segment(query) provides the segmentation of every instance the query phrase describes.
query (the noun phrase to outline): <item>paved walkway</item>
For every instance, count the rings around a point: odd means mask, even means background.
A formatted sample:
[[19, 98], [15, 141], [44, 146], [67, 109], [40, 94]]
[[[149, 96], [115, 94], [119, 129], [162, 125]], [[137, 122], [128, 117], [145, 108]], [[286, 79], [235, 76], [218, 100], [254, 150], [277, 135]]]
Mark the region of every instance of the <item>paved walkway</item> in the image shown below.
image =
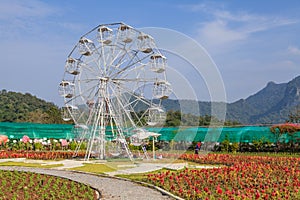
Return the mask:
[[[145, 173], [161, 169], [163, 168], [175, 170], [179, 170], [182, 169], [187, 166], [187, 163], [158, 163], [144, 162], [140, 162], [140, 163], [124, 165], [120, 165], [117, 167], [122, 168], [127, 168], [125, 169], [121, 169], [113, 172], [109, 172], [106, 174], [113, 176], [113, 175], [122, 174], [130, 174], [141, 173]], [[10, 159], [0, 159], [0, 163], [3, 162], [18, 162], [31, 163], [35, 163], [43, 165], [52, 165], [61, 164], [64, 166], [54, 167], [50, 169], [60, 169], [58, 170], [67, 169], [72, 169], [72, 168], [84, 166], [85, 163], [95, 163], [100, 164], [101, 162], [97, 160], [98, 161], [91, 161], [69, 160], [51, 161], [39, 160], [34, 160], [23, 158], [14, 158]], [[107, 162], [102, 162], [105, 163]]]
[[[61, 164], [64, 166], [55, 167], [50, 169], [32, 168], [22, 167], [0, 166], [0, 169], [7, 170], [14, 170], [29, 171], [39, 173], [46, 174], [63, 177], [89, 185], [99, 190], [101, 194], [101, 199], [135, 200], [136, 199], [150, 200], [155, 199], [155, 200], [181, 198], [167, 196], [163, 190], [155, 189], [143, 186], [139, 184], [128, 181], [115, 178], [114, 176], [118, 174], [127, 174], [144, 173], [153, 171], [158, 170], [164, 168], [176, 170], [182, 169], [187, 166], [187, 163], [164, 163], [144, 162], [126, 165], [119, 165], [118, 170], [111, 172], [107, 172], [107, 177], [91, 174], [73, 171], [65, 170], [69, 169], [82, 166], [86, 163], [102, 163], [98, 161], [89, 161], [67, 160], [53, 161], [37, 160], [33, 160], [22, 158], [18, 158], [16, 159], [0, 159], [0, 162], [13, 162], [36, 163], [43, 165], [48, 165]], [[193, 166], [193, 168], [210, 168], [213, 166]]]

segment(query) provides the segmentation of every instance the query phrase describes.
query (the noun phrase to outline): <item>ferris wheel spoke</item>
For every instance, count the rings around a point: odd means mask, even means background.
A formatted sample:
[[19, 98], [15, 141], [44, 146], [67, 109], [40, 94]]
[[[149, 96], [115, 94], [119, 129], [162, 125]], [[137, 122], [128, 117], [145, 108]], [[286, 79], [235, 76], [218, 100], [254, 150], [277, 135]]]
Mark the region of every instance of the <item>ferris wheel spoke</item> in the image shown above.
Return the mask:
[[84, 98], [85, 102], [86, 101], [90, 99], [93, 99], [94, 98], [96, 94], [95, 93], [96, 90], [97, 92], [96, 88], [98, 88], [98, 84], [94, 85], [80, 85], [79, 89], [78, 87], [79, 91], [79, 95]]
[[[111, 54], [110, 54], [113, 58], [111, 61], [110, 65], [113, 65], [111, 64], [117, 60], [115, 59], [125, 56], [127, 52], [122, 48], [116, 45], [114, 45], [111, 49]], [[117, 49], [119, 50], [116, 50]]]
[[[113, 62], [115, 62], [119, 55], [119, 54], [123, 52], [121, 50], [116, 54], [118, 55], [114, 55], [113, 50], [114, 46], [103, 46], [103, 45], [100, 47], [102, 52], [101, 55], [103, 56], [100, 56], [98, 65], [99, 65], [100, 69], [102, 65], [103, 69], [104, 67], [103, 71], [105, 72], [105, 76], [108, 76], [111, 66], [113, 66]], [[122, 54], [126, 55], [126, 52]], [[102, 60], [102, 63], [99, 62]]]
[[141, 62], [143, 60], [138, 60], [133, 62], [134, 58], [135, 57], [131, 57], [129, 63], [130, 64], [126, 64], [128, 65], [123, 68], [119, 70], [121, 71], [116, 72], [116, 73], [111, 75], [111, 77], [115, 77], [127, 70], [131, 68], [133, 66]]
[[127, 54], [126, 50], [123, 50], [122, 48], [122, 52], [123, 52], [120, 57], [116, 57], [116, 58], [117, 59], [113, 60], [117, 62], [113, 65], [117, 66], [120, 66], [123, 61], [124, 63], [124, 59]]
[[153, 83], [157, 80], [154, 78], [148, 78], [150, 79], [144, 78], [116, 78], [111, 80], [114, 82], [130, 82], [145, 83]]
[[79, 85], [77, 86], [80, 86], [80, 88], [88, 88], [98, 86], [100, 81], [99, 82], [99, 78], [87, 78], [85, 79], [81, 79], [76, 81], [75, 83]]
[[[119, 67], [126, 61], [123, 59], [126, 54], [126, 51], [121, 51], [121, 49], [117, 55], [112, 54], [113, 57], [114, 55], [114, 57], [109, 64], [109, 65], [111, 69], [111, 70], [107, 73], [110, 77], [111, 75], [115, 70], [119, 70]], [[117, 58], [118, 59], [120, 60], [116, 63], [113, 62], [116, 62]], [[123, 55], [120, 55], [121, 54]]]
[[[148, 57], [145, 57], [141, 59], [136, 61], [130, 65], [127, 66], [127, 68], [119, 72], [118, 74], [121, 74], [125, 72], [128, 73], [132, 71], [133, 71], [137, 72], [139, 69], [143, 69], [146, 65], [147, 64], [143, 64], [142, 61], [146, 59]], [[136, 64], [141, 64], [137, 66], [136, 65]]]
[[107, 76], [109, 76], [109, 71], [110, 71], [112, 66], [111, 65], [112, 61], [114, 56], [113, 56], [111, 48], [113, 47], [109, 47], [105, 52], [104, 54], [103, 52], [103, 58], [105, 61], [104, 65], [105, 71]]
[[91, 60], [87, 61], [86, 61], [84, 65], [82, 67], [81, 72], [84, 72], [85, 74], [89, 74], [93, 77], [96, 74], [104, 74], [104, 72], [98, 65], [95, 61], [89, 61]]
[[[117, 71], [119, 70], [119, 67], [123, 65], [126, 61], [126, 60], [121, 61], [123, 62], [118, 63], [118, 65], [111, 66], [111, 68], [112, 70], [111, 69], [112, 72], [109, 73], [110, 76], [111, 78], [111, 75], [110, 74], [113, 73], [113, 71]], [[113, 69], [114, 69], [115, 70], [113, 70]]]
[[105, 71], [105, 67], [104, 69], [105, 65], [104, 66], [103, 62], [100, 62], [101, 59], [99, 58], [99, 62], [94, 61], [92, 67], [93, 72], [94, 70], [93, 74], [97, 74], [103, 76], [105, 76], [106, 72]]
[[[114, 106], [120, 108], [116, 110], [123, 109], [118, 113], [123, 113], [129, 121], [131, 125], [131, 126], [135, 127], [136, 126], [135, 123], [132, 119], [131, 113], [132, 114], [134, 115], [136, 119], [139, 119], [135, 112], [134, 107], [130, 104], [134, 102], [129, 103], [130, 101], [130, 97], [126, 95], [114, 94], [115, 98], [117, 102]], [[126, 120], [123, 119], [123, 121], [126, 121]], [[122, 123], [125, 124], [124, 122]], [[115, 89], [114, 91], [116, 91]]]
[[[147, 109], [138, 111], [137, 112], [136, 107], [138, 107], [141, 101], [139, 98], [136, 98], [136, 100], [130, 101], [128, 98], [125, 102], [127, 101], [128, 103], [123, 105], [126, 105], [126, 110], [129, 110], [131, 115], [132, 115], [135, 121], [135, 124], [139, 126], [144, 126], [143, 120], [147, 112]], [[150, 107], [150, 102], [146, 101], [142, 101], [145, 105], [146, 102], [148, 108], [149, 105]], [[142, 115], [139, 114], [142, 112]]]
[[[113, 110], [116, 112], [114, 113], [119, 113], [120, 116], [118, 117], [120, 118], [115, 121], [119, 122], [117, 124], [121, 126], [121, 125], [123, 126], [125, 125], [127, 120], [126, 121], [127, 118], [131, 125], [131, 126], [135, 127], [135, 124], [132, 119], [130, 115], [130, 113], [128, 113], [128, 107], [127, 109], [122, 98], [121, 99], [119, 95], [116, 95], [115, 98], [116, 103], [111, 107], [115, 108]], [[120, 117], [122, 115], [124, 115], [124, 117]], [[126, 119], [124, 119], [125, 117]]]
[[[128, 102], [132, 103], [131, 101], [136, 102], [136, 101], [140, 101], [145, 104], [150, 105], [150, 101], [146, 99], [143, 95], [138, 94], [135, 92], [133, 90], [121, 85], [118, 85], [117, 88], [114, 88], [113, 91], [123, 91], [121, 92], [128, 96], [129, 96]], [[134, 99], [130, 101], [130, 98], [132, 98], [133, 97]], [[115, 94], [116, 96], [119, 94]]]
[[90, 60], [89, 66], [91, 67], [92, 71], [96, 71], [93, 73], [100, 74], [105, 74], [105, 69], [101, 67], [105, 66], [103, 62], [105, 61], [103, 61], [103, 57], [100, 53], [100, 55], [96, 54], [97, 55], [92, 55], [93, 59]]
[[145, 67], [147, 67], [147, 64], [142, 63], [142, 60], [140, 60], [136, 62], [132, 68], [130, 65], [130, 69], [129, 67], [126, 72], [129, 73], [132, 71], [137, 71], [138, 72], [140, 70], [144, 70]]
[[65, 105], [68, 106], [69, 105], [73, 105], [75, 102], [75, 104], [79, 102], [77, 101], [81, 101], [77, 99], [81, 99], [82, 95], [83, 94], [79, 94], [75, 96], [74, 97], [69, 99], [65, 101]]

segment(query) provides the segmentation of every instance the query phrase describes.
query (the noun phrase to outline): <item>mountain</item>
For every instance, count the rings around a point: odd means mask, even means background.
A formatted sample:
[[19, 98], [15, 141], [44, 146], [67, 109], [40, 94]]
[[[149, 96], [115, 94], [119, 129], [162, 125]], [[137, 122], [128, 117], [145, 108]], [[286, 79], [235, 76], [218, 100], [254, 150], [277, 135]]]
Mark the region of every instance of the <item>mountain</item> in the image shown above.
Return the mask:
[[[292, 113], [300, 113], [300, 75], [287, 83], [282, 83], [278, 84], [273, 82], [269, 82], [266, 87], [245, 99], [241, 99], [233, 103], [217, 102], [208, 102], [189, 100], [177, 100], [167, 99], [163, 101], [163, 107], [168, 111], [173, 110], [186, 114], [190, 114], [198, 116], [206, 116], [204, 115], [219, 117], [218, 114], [223, 113], [222, 110], [226, 106], [226, 121], [235, 121], [244, 124], [267, 124], [282, 123], [289, 119], [289, 115]], [[59, 108], [55, 105], [40, 99], [28, 93], [24, 94], [2, 90], [0, 93], [0, 122], [25, 122], [48, 123], [67, 123], [62, 121]], [[141, 110], [146, 109], [141, 105], [136, 107], [136, 109]], [[214, 113], [211, 113], [212, 105], [214, 109]]]
[[228, 105], [227, 120], [235, 120], [239, 119], [240, 122], [245, 124], [265, 124], [282, 123], [289, 119], [289, 114], [297, 109], [298, 105], [300, 105], [300, 75], [289, 82], [277, 84], [273, 82], [269, 82], [266, 87], [261, 90], [260, 91], [244, 100], [240, 100]]
[[278, 84], [273, 82], [269, 82], [266, 87], [254, 94], [245, 99], [241, 99], [237, 101], [232, 103], [216, 102], [205, 102], [189, 100], [172, 100], [170, 99], [164, 102], [163, 105], [167, 110], [180, 110], [184, 113], [197, 114], [199, 115], [199, 112], [196, 112], [196, 106], [199, 106], [200, 115], [215, 115], [211, 113], [211, 108], [212, 104], [216, 107], [221, 107], [227, 105], [226, 120], [237, 121], [243, 124], [267, 124], [282, 123], [289, 119], [289, 114], [297, 110], [300, 105], [300, 75], [287, 83], [282, 83]]
[[24, 94], [16, 92], [6, 91], [4, 88], [0, 93], [0, 122], [24, 122], [47, 123], [64, 123], [61, 117], [61, 113], [58, 107], [51, 103], [47, 102], [32, 95], [28, 93]]

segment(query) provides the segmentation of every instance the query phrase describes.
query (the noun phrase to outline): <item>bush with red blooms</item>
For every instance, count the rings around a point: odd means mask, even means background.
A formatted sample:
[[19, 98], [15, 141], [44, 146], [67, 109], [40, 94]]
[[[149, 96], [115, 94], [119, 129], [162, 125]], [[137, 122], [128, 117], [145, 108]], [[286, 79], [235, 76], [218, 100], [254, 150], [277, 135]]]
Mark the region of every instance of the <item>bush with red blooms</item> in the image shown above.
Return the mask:
[[285, 134], [283, 133], [293, 134], [299, 131], [300, 131], [300, 125], [298, 124], [288, 123], [283, 124], [273, 125], [274, 126], [270, 127], [270, 131], [273, 133], [280, 132], [278, 133]]
[[183, 154], [180, 159], [196, 162], [200, 164], [218, 164], [215, 168], [207, 169], [186, 169], [179, 171], [170, 171], [148, 174], [145, 180], [155, 185], [165, 189], [176, 195], [186, 199], [229, 200], [239, 200], [243, 199], [247, 200], [254, 199], [262, 200], [273, 199], [273, 200], [288, 199], [293, 200], [300, 199], [300, 157], [258, 156], [235, 155], [217, 154], [209, 154], [205, 156], [201, 156], [190, 154]]
[[[1, 150], [0, 153], [0, 159], [17, 158], [37, 159], [44, 160], [48, 160], [65, 159], [69, 159], [73, 158], [74, 152], [70, 151], [27, 151], [23, 150], [17, 151], [11, 151]], [[82, 157], [82, 159], [85, 155], [85, 152], [78, 152], [76, 157]]]

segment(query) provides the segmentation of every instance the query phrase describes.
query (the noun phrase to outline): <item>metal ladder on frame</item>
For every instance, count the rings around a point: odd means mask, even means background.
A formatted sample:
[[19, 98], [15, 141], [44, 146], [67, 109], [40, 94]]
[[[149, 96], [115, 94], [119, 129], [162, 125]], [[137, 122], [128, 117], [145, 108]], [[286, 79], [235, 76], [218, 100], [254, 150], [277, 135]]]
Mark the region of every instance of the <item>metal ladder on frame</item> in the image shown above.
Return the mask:
[[144, 154], [147, 160], [148, 158], [149, 160], [149, 157], [145, 146], [143, 145], [142, 144], [142, 149]]

